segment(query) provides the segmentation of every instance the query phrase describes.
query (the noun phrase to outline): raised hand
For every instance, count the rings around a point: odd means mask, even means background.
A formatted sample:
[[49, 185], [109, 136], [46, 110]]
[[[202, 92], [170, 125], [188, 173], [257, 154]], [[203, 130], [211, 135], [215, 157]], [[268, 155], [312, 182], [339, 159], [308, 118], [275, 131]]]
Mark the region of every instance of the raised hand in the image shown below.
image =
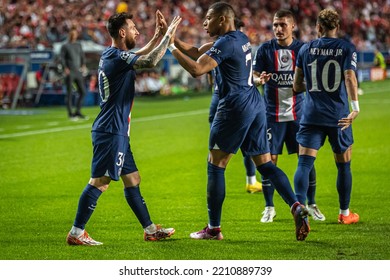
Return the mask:
[[171, 38], [173, 37], [176, 31], [177, 27], [181, 21], [183, 19], [179, 16], [175, 16], [168, 28], [165, 34], [169, 36]]
[[[165, 34], [161, 40], [160, 44], [151, 51], [150, 52], [140, 56], [135, 63], [134, 66], [135, 69], [146, 68], [151, 68], [156, 66], [161, 59], [165, 53], [169, 45], [172, 38], [173, 38], [177, 28], [178, 24], [181, 22], [182, 18], [178, 16], [176, 16], [171, 23], [167, 29]], [[156, 14], [160, 18], [160, 22], [162, 22], [161, 14], [160, 16], [157, 11]]]
[[155, 15], [156, 17], [155, 28], [155, 32], [154, 37], [158, 37], [162, 35], [164, 35], [161, 31], [160, 14], [162, 13], [158, 10], [157, 10]]
[[156, 13], [156, 27], [158, 24], [160, 35], [164, 35], [166, 32], [168, 28], [167, 22], [166, 22], [165, 18], [161, 12], [162, 11], [157, 10]]

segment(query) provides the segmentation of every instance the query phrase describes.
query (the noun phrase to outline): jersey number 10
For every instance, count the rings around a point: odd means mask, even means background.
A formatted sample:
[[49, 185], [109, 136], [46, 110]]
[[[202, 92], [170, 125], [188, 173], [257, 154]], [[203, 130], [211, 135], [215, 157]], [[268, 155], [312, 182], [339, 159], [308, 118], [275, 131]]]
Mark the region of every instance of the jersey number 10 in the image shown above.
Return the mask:
[[[339, 64], [336, 60], [330, 60], [326, 62], [320, 74], [320, 70], [318, 74], [321, 77], [317, 77], [317, 69], [318, 71], [317, 59], [308, 65], [311, 69], [311, 89], [308, 90], [311, 92], [320, 92], [321, 90], [319, 87], [318, 78], [320, 78], [323, 89], [327, 92], [335, 92], [339, 87], [341, 80], [341, 68]], [[329, 76], [334, 74], [334, 82], [333, 86], [329, 85]], [[331, 65], [333, 65], [332, 70]]]

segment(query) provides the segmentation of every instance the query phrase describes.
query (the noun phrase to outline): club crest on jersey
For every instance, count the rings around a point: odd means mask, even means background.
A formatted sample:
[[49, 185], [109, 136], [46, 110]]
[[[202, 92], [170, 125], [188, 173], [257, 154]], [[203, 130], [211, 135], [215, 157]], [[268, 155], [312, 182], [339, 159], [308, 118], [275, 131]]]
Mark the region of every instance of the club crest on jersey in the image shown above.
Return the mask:
[[287, 63], [289, 60], [289, 56], [287, 55], [282, 55], [281, 60], [283, 63]]
[[130, 57], [130, 53], [124, 51], [120, 53], [120, 58], [123, 60], [128, 61], [126, 60]]
[[277, 53], [275, 59], [277, 59], [276, 64], [277, 62], [277, 71], [291, 71], [295, 70], [292, 68], [294, 67], [293, 62], [293, 52], [294, 51], [290, 50], [281, 49], [277, 51]]

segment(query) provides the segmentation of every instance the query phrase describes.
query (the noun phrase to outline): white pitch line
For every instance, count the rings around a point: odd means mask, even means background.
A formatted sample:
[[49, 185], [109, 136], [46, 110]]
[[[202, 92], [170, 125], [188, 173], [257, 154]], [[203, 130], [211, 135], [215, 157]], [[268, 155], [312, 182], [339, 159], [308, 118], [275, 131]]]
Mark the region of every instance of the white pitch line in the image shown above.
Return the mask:
[[[88, 124], [79, 125], [62, 127], [46, 129], [37, 130], [15, 133], [0, 135], [0, 139], [5, 139], [35, 135], [45, 134], [59, 132], [75, 130], [82, 129], [91, 128], [92, 124], [88, 123]], [[146, 117], [136, 118], [131, 120], [132, 123], [139, 122], [156, 121], [154, 120], [170, 119], [179, 117], [183, 117], [208, 113], [210, 111], [207, 109], [203, 109], [199, 110], [186, 112], [176, 113], [161, 115]]]
[[49, 126], [55, 126], [59, 125], [59, 122], [50, 122], [46, 124]]
[[18, 130], [24, 130], [28, 129], [32, 127], [31, 125], [23, 125], [19, 126], [14, 127]]

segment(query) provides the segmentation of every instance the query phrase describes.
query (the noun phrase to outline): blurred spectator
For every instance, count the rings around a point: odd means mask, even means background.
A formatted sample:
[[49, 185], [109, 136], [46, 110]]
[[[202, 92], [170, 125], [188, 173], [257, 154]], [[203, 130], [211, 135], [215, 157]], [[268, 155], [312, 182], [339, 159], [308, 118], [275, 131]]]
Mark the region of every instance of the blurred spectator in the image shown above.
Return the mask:
[[164, 70], [161, 74], [155, 69], [152, 70], [142, 70], [137, 76], [136, 82], [135, 84], [136, 92], [138, 96], [148, 96], [165, 95], [163, 96], [171, 95], [172, 93], [170, 82]]
[[137, 77], [135, 81], [135, 91], [137, 96], [148, 95], [149, 90], [148, 89], [146, 82], [146, 79], [148, 75], [146, 71], [144, 70], [143, 70], [137, 74]]
[[117, 13], [128, 12], [128, 6], [126, 2], [124, 1], [120, 1], [118, 5], [117, 6], [116, 11]]
[[12, 73], [7, 73], [9, 74], [4, 74], [0, 75], [0, 103], [3, 109], [7, 109], [9, 108], [11, 104], [18, 86], [20, 78], [18, 74]]
[[161, 82], [162, 86], [161, 91], [160, 89], [160, 94], [164, 96], [167, 96], [172, 94], [172, 87], [171, 87], [167, 72], [163, 70], [159, 78]]
[[161, 89], [162, 89], [164, 84], [163, 83], [160, 79], [160, 77], [157, 71], [153, 70], [146, 70], [148, 71], [143, 71], [137, 76], [136, 83], [136, 93], [139, 95], [155, 96], [160, 94]]
[[378, 49], [379, 48], [375, 48], [374, 53], [375, 53], [374, 60], [373, 62], [374, 66], [380, 67], [382, 69], [383, 73], [383, 79], [385, 79], [387, 78], [386, 67], [386, 63], [385, 59], [383, 55]]
[[162, 84], [156, 71], [149, 71], [147, 76], [146, 77], [146, 85], [149, 95], [150, 95], [154, 96], [159, 94], [162, 87]]
[[92, 92], [98, 92], [97, 78], [97, 74], [93, 74], [90, 76], [89, 83], [89, 91]]

